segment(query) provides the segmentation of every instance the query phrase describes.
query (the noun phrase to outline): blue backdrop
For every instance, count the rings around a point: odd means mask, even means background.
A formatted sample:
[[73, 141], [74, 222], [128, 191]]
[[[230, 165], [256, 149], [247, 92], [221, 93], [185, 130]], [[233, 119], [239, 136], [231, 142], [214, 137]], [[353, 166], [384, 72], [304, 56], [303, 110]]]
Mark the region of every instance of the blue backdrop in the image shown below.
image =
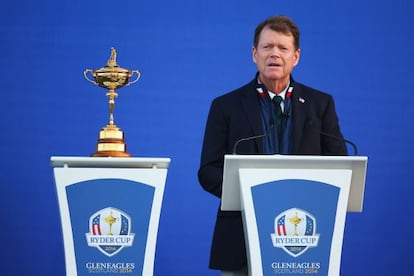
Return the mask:
[[207, 269], [210, 245], [218, 200], [201, 189], [196, 178], [206, 117], [212, 99], [251, 80], [257, 71], [250, 55], [254, 29], [263, 18], [276, 14], [286, 14], [296, 21], [302, 32], [302, 56], [293, 76], [299, 81], [334, 95], [344, 135], [358, 144], [360, 154], [369, 156], [364, 212], [360, 214], [348, 214], [342, 259], [342, 275], [407, 275], [412, 273], [412, 249], [414, 242], [411, 232], [414, 226], [412, 201], [414, 190], [412, 177], [414, 128], [411, 121], [414, 116], [414, 84], [410, 69], [413, 63], [414, 23], [412, 16], [413, 2], [409, 0], [386, 1], [368, 0], [329, 1], [325, 0], [203, 1], [184, 0], [172, 1], [138, 1], [19, 0], [3, 2], [0, 11], [1, 121], [1, 231], [0, 240], [3, 250], [0, 268], [0, 275], [63, 275], [65, 270], [61, 229], [52, 169], [49, 164], [50, 156], [88, 156], [94, 151], [98, 132], [108, 121], [108, 106], [104, 90], [85, 81], [82, 74], [85, 69], [97, 69], [105, 65], [112, 46], [118, 50], [118, 64], [124, 68], [141, 70], [143, 76], [136, 85], [120, 89], [115, 108], [115, 123], [125, 131], [129, 152], [138, 157], [170, 157], [172, 161], [168, 175], [160, 224], [154, 275], [219, 275]]

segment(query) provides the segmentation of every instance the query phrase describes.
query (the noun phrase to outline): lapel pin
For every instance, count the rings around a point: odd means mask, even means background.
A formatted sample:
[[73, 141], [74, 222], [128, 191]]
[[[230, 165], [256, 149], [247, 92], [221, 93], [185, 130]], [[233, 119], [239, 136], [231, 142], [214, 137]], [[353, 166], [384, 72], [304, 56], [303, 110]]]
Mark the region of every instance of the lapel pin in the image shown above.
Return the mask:
[[301, 96], [299, 99], [299, 102], [303, 103], [301, 104], [305, 103], [305, 101]]

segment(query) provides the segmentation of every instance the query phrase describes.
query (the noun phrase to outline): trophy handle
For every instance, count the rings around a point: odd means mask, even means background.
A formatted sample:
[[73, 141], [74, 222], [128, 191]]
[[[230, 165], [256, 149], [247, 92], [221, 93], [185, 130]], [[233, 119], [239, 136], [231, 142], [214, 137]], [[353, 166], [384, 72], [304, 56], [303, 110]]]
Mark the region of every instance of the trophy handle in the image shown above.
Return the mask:
[[95, 81], [90, 79], [88, 76], [88, 72], [92, 74], [93, 77], [93, 70], [89, 69], [86, 69], [84, 72], [84, 76], [86, 80], [96, 85], [98, 85]]
[[125, 85], [127, 86], [131, 84], [135, 83], [139, 80], [141, 75], [140, 71], [136, 70], [132, 70], [131, 72], [131, 74], [132, 72], [131, 77], [135, 74], [134, 73], [136, 74], [136, 78], [132, 81], [129, 82]]

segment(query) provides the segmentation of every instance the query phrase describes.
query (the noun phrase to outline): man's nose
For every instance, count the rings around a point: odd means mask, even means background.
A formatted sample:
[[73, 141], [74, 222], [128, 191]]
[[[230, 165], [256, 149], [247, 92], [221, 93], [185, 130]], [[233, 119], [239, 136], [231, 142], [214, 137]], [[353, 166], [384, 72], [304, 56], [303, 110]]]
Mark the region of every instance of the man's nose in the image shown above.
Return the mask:
[[277, 47], [273, 47], [271, 50], [271, 56], [274, 57], [279, 57], [280, 55], [280, 51]]

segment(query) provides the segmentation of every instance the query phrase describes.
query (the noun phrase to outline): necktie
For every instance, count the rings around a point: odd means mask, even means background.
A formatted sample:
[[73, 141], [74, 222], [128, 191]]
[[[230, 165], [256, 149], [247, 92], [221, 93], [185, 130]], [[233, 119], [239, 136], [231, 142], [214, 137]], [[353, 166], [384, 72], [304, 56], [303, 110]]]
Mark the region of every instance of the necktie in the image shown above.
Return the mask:
[[280, 96], [274, 96], [272, 100], [275, 106], [276, 114], [276, 125], [278, 133], [278, 136], [281, 137], [282, 116], [281, 103], [283, 100], [284, 99]]

